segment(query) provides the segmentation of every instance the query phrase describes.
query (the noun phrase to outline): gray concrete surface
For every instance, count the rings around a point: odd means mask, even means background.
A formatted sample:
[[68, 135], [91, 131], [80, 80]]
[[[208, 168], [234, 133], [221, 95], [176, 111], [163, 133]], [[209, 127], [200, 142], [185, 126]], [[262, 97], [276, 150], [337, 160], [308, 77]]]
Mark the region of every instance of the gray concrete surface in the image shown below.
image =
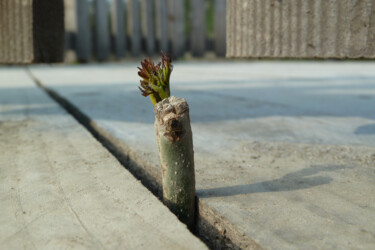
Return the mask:
[[6, 68], [0, 70], [0, 193], [0, 249], [206, 249], [205, 245], [192, 235], [183, 224], [125, 169], [119, 164], [115, 158], [94, 139], [89, 132], [78, 123], [35, 85], [23, 69]]
[[[172, 94], [186, 98], [191, 108], [190, 112], [195, 146], [197, 191], [201, 215], [236, 245], [243, 248], [294, 249], [371, 249], [375, 247], [375, 156], [375, 64], [371, 62], [302, 62], [176, 63], [171, 78]], [[99, 130], [103, 131], [135, 161], [144, 167], [160, 181], [160, 169], [155, 140], [153, 108], [149, 100], [141, 96], [137, 87], [139, 81], [135, 64], [128, 63], [119, 65], [99, 65], [68, 67], [33, 67], [32, 72], [47, 86], [68, 100], [94, 121]]]
[[375, 58], [375, 2], [371, 0], [356, 1], [352, 0], [285, 0], [281, 1], [269, 0], [239, 0], [235, 1], [227, 1], [227, 57], [242, 57], [305, 58]]
[[[312, 247], [316, 244], [327, 242], [333, 246], [343, 246], [347, 243], [365, 247], [375, 243], [370, 236], [364, 242], [362, 237], [373, 235], [374, 229], [370, 223], [374, 201], [374, 186], [371, 181], [374, 166], [373, 145], [374, 141], [373, 118], [373, 63], [299, 63], [215, 64], [176, 64], [172, 79], [175, 94], [186, 97], [191, 106], [197, 166], [197, 189], [202, 202], [229, 221], [230, 225], [217, 223], [217, 227], [234, 226], [255, 242], [271, 248], [280, 245], [287, 247]], [[128, 154], [136, 160], [151, 168], [150, 172], [158, 175], [159, 169], [154, 137], [152, 106], [136, 90], [137, 79], [134, 65], [96, 66], [78, 68], [34, 68], [33, 72], [47, 85], [68, 99], [96, 122], [99, 127], [127, 145]], [[331, 227], [337, 227], [342, 229], [353, 228], [346, 233], [336, 232]], [[344, 208], [334, 212], [331, 204], [341, 204]], [[362, 218], [356, 222], [350, 220], [351, 216]], [[354, 202], [346, 197], [359, 197]]]

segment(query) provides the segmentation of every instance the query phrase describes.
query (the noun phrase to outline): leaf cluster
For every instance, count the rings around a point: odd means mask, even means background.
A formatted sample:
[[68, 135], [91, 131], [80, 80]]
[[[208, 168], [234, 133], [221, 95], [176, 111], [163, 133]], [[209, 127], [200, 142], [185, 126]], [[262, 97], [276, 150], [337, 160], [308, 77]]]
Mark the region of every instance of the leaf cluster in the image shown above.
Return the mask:
[[150, 96], [151, 101], [154, 105], [164, 99], [170, 97], [170, 86], [169, 82], [171, 73], [173, 69], [172, 63], [170, 58], [166, 54], [162, 52], [162, 61], [155, 65], [150, 58], [141, 61], [141, 67], [138, 67], [139, 70], [138, 75], [142, 78], [140, 81], [140, 85], [139, 89], [144, 97]]

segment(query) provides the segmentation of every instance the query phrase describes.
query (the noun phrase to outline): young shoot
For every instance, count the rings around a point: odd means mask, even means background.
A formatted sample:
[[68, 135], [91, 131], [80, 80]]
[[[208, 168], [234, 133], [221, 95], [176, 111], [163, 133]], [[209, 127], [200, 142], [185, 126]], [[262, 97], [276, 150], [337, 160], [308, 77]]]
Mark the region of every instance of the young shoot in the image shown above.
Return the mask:
[[166, 54], [162, 52], [162, 61], [155, 65], [151, 58], [145, 59], [141, 63], [142, 68], [138, 67], [139, 70], [138, 75], [142, 78], [140, 81], [140, 85], [139, 89], [144, 97], [150, 96], [151, 101], [153, 105], [161, 101], [166, 98], [170, 97], [170, 84], [169, 82], [171, 73], [173, 68], [171, 60]]

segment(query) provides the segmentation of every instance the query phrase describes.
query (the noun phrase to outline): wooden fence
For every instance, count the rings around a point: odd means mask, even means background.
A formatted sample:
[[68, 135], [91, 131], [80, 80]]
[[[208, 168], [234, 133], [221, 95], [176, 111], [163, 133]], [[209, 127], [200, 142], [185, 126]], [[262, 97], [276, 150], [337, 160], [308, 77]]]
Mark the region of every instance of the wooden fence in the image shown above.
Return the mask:
[[189, 51], [193, 57], [201, 57], [208, 51], [212, 51], [219, 57], [225, 56], [226, 46], [226, 0], [65, 0], [66, 50], [74, 50], [79, 61], [88, 61], [93, 59], [104, 61], [114, 57], [119, 59], [129, 57], [138, 57], [144, 55], [150, 56], [163, 51], [175, 58], [182, 57]]

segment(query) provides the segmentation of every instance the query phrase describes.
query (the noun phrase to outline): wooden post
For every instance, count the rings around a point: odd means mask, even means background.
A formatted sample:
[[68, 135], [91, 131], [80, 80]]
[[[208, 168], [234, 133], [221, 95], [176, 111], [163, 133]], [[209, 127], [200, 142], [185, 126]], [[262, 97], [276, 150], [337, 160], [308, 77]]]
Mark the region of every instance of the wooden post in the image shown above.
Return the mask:
[[[6, 45], [5, 36], [5, 27], [3, 26], [1, 27], [0, 28], [0, 62], [1, 62], [5, 63], [6, 59], [5, 58], [5, 43]], [[5, 23], [5, 1], [0, 1], [0, 23]]]
[[[5, 48], [6, 50], [6, 41], [5, 37], [6, 35], [5, 28], [5, 24], [4, 26], [0, 27], [0, 58], [1, 62], [6, 63], [7, 59], [6, 61], [5, 53], [6, 54]], [[0, 23], [6, 24], [5, 23], [5, 17], [6, 19], [5, 10], [5, 1], [0, 1]]]
[[219, 56], [224, 57], [226, 52], [226, 0], [215, 0], [214, 11], [214, 47], [217, 56]]
[[88, 61], [91, 57], [92, 46], [91, 39], [90, 15], [90, 6], [88, 1], [84, 0], [76, 0], [76, 10], [77, 24], [76, 45], [76, 49], [77, 59], [80, 61]]
[[145, 0], [144, 3], [145, 4], [144, 13], [145, 14], [144, 18], [146, 21], [146, 36], [145, 34], [146, 41], [146, 45], [147, 53], [150, 57], [154, 54], [155, 48], [155, 31], [154, 26], [155, 22], [154, 9], [154, 0]]
[[34, 61], [41, 62], [59, 62], [63, 60], [64, 50], [64, 5], [62, 0], [57, 0], [41, 1], [33, 0], [33, 39]]
[[167, 0], [157, 0], [156, 3], [156, 25], [157, 23], [156, 30], [156, 34], [159, 41], [159, 47], [158, 49], [166, 53], [170, 52], [169, 51], [168, 44], [169, 39], [168, 32], [168, 11]]
[[140, 4], [139, 0], [130, 0], [131, 8], [131, 47], [132, 55], [135, 56], [140, 56], [141, 50], [141, 29], [140, 8]]
[[97, 60], [101, 61], [107, 59], [109, 55], [110, 51], [110, 47], [109, 24], [109, 13], [107, 0], [95, 0], [94, 4], [95, 8], [95, 51]]
[[64, 0], [64, 6], [65, 12], [64, 16], [65, 32], [65, 51], [70, 50], [74, 50], [74, 46], [75, 35], [77, 32], [76, 8], [75, 4], [75, 0]]
[[169, 14], [169, 19], [170, 35], [172, 43], [172, 53], [173, 57], [180, 57], [184, 55], [185, 51], [185, 32], [184, 9], [185, 11], [184, 5], [184, 1], [182, 0], [169, 0], [168, 4], [169, 6], [168, 10]]
[[191, 33], [190, 37], [191, 45], [191, 51], [193, 56], [203, 56], [203, 55], [205, 51], [205, 37], [206, 31], [205, 8], [205, 1], [201, 0], [192, 0], [190, 1], [191, 5], [191, 14], [190, 18], [191, 22]]
[[[10, 60], [10, 53], [15, 50], [14, 49], [10, 50], [8, 49], [12, 46], [11, 45], [10, 41], [13, 34], [12, 30], [9, 28], [10, 24], [9, 19], [13, 18], [14, 14], [8, 11], [11, 9], [9, 5], [11, 1], [1, 1], [2, 5], [0, 9], [2, 11], [3, 21], [1, 26], [0, 27], [3, 32], [2, 32], [4, 44], [1, 47], [3, 48], [2, 61], [6, 63], [12, 62]], [[31, 61], [33, 56], [31, 49], [28, 56], [27, 54], [27, 60]], [[32, 34], [32, 30], [26, 29], [28, 30], [25, 30], [23, 35], [26, 35], [27, 33], [28, 32]], [[30, 1], [30, 6], [27, 10], [32, 10], [31, 4], [32, 4]], [[8, 16], [6, 13], [8, 12]]]
[[[8, 26], [8, 33], [9, 37], [8, 40], [8, 44], [10, 45], [16, 40], [15, 37], [16, 35], [14, 29], [11, 28], [14, 27], [14, 20], [16, 16], [17, 15], [12, 15], [7, 19], [5, 24]], [[16, 52], [16, 50], [10, 50], [8, 54], [8, 57], [9, 61], [14, 61]], [[16, 9], [13, 5], [14, 5], [14, 1], [10, 1], [9, 3], [8, 1], [8, 8], [9, 10]]]
[[114, 36], [114, 51], [117, 58], [121, 58], [125, 56], [126, 48], [126, 38], [125, 13], [125, 9], [124, 0], [113, 0], [112, 5], [112, 33]]

